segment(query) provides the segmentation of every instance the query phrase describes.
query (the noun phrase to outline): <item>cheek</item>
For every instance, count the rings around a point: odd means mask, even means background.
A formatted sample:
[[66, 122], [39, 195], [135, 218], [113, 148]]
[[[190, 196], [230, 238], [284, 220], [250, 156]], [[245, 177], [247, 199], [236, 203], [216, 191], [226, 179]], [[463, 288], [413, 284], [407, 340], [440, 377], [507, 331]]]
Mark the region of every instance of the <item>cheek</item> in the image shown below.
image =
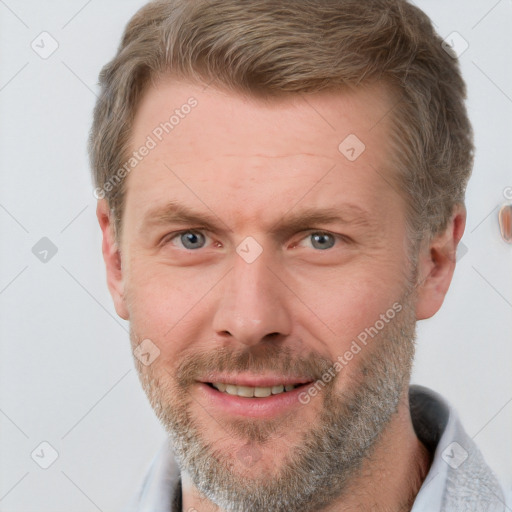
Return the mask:
[[351, 341], [367, 328], [372, 326], [400, 300], [404, 291], [403, 277], [395, 260], [392, 266], [373, 263], [372, 267], [354, 265], [349, 268], [336, 270], [323, 277], [319, 275], [311, 276], [297, 284], [297, 294], [302, 300], [306, 308], [302, 307], [307, 323], [306, 329], [315, 337], [321, 338], [328, 347], [332, 357], [336, 357], [350, 345]]
[[130, 264], [126, 277], [125, 285], [127, 304], [130, 314], [130, 322], [137, 336], [142, 339], [146, 337], [153, 339], [166, 349], [170, 346], [176, 346], [172, 339], [183, 339], [186, 331], [188, 337], [197, 335], [198, 330], [208, 325], [205, 317], [208, 313], [208, 296], [214, 291], [215, 285], [223, 275], [217, 276], [215, 272], [208, 270], [202, 272], [192, 268], [178, 269], [169, 266], [156, 263], [149, 264], [141, 260], [132, 260]]

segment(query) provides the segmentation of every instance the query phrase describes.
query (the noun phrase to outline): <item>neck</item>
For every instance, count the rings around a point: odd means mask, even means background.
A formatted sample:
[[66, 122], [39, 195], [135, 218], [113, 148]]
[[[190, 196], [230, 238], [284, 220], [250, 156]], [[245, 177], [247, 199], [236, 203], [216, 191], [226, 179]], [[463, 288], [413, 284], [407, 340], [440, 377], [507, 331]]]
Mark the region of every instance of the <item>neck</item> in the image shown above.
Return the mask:
[[[381, 438], [359, 472], [355, 475], [343, 496], [319, 512], [367, 511], [384, 512], [392, 511], [406, 512], [410, 510], [431, 465], [431, 456], [425, 447], [416, 436], [409, 411], [408, 390], [406, 390], [396, 415], [382, 434]], [[196, 510], [203, 512], [223, 512], [220, 508], [204, 497], [193, 484], [188, 474], [183, 470], [181, 474], [183, 499], [183, 511]]]
[[417, 437], [413, 427], [409, 409], [408, 394], [402, 398], [397, 414], [382, 434], [371, 456], [366, 460], [358, 474], [354, 477], [346, 493], [338, 500], [321, 512], [357, 511], [394, 512], [405, 512], [410, 511], [421, 486], [427, 475], [432, 461], [431, 455], [426, 448]]

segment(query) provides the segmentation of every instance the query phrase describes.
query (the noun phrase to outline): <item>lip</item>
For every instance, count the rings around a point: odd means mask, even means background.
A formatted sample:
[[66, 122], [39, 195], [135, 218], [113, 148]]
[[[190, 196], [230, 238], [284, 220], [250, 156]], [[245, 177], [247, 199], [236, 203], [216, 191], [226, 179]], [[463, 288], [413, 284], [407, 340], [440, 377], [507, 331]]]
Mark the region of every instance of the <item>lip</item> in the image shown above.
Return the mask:
[[222, 374], [218, 373], [211, 373], [198, 381], [202, 383], [222, 383], [231, 384], [239, 386], [258, 387], [270, 387], [280, 385], [297, 385], [302, 384], [311, 383], [315, 380], [313, 378], [301, 376], [289, 376], [269, 375], [265, 376], [259, 375], [243, 375], [239, 374], [235, 375]]
[[[299, 400], [299, 395], [310, 387], [313, 383], [311, 380], [289, 391], [267, 397], [257, 398], [251, 398], [235, 396], [220, 391], [214, 388], [205, 382], [198, 382], [198, 390], [199, 394], [213, 409], [217, 413], [228, 415], [242, 416], [252, 418], [261, 418], [266, 419], [278, 416], [289, 411], [295, 407], [304, 405]], [[274, 385], [283, 384], [282, 380], [277, 383]], [[213, 382], [223, 382], [221, 380]], [[269, 382], [268, 379], [263, 382]]]

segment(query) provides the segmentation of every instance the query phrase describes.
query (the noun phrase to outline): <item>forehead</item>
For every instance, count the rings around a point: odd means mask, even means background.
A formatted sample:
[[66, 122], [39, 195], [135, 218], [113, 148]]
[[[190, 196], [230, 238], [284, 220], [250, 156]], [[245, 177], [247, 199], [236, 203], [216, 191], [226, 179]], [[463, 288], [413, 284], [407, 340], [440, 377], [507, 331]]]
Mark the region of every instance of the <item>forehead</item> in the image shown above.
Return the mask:
[[[372, 146], [374, 136], [380, 137], [387, 127], [386, 119], [393, 104], [392, 91], [381, 82], [351, 90], [328, 91], [313, 93], [291, 93], [273, 98], [263, 99], [203, 85], [180, 81], [170, 77], [163, 77], [147, 89], [138, 106], [132, 132], [132, 146], [136, 147], [146, 136], [151, 134], [165, 145], [172, 145], [172, 140], [176, 141], [172, 148], [176, 158], [190, 155], [190, 147], [180, 147], [179, 141], [187, 139], [199, 152], [196, 156], [208, 157], [217, 154], [217, 143], [222, 142], [236, 150], [258, 152], [262, 141], [272, 142], [273, 150], [288, 150], [295, 145], [298, 153], [299, 145], [324, 150], [328, 147], [336, 152], [339, 142], [351, 132]], [[277, 132], [279, 137], [273, 138]]]
[[396, 200], [397, 191], [390, 176], [389, 126], [386, 118], [393, 104], [389, 92], [381, 83], [354, 91], [297, 94], [266, 100], [167, 78], [159, 81], [145, 92], [134, 119], [130, 151], [137, 151], [144, 146], [151, 146], [127, 177], [126, 213], [135, 212], [137, 218], [141, 218], [156, 205], [178, 200], [225, 210], [229, 202], [242, 218], [245, 210], [260, 220], [272, 210], [277, 216], [289, 210], [303, 196], [307, 207], [326, 206], [326, 202], [373, 202], [376, 209], [383, 208], [387, 202]]

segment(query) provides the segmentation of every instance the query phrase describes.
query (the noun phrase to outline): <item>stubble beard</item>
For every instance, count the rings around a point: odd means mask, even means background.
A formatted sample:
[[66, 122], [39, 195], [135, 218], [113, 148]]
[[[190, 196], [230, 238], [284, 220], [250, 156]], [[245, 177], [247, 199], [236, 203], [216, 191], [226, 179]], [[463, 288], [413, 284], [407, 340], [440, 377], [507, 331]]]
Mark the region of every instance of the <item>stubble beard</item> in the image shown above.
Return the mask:
[[[287, 349], [270, 348], [263, 358], [250, 353], [214, 352], [192, 356], [181, 362], [174, 376], [161, 369], [157, 377], [151, 368], [137, 365], [142, 385], [157, 416], [168, 433], [178, 465], [189, 474], [196, 488], [209, 500], [225, 512], [297, 512], [318, 511], [342, 496], [359, 473], [364, 461], [370, 457], [376, 445], [395, 414], [410, 378], [416, 335], [413, 301], [407, 290], [400, 302], [402, 309], [367, 345], [349, 364], [357, 365], [357, 371], [341, 385], [342, 391], [336, 391], [336, 384], [343, 378], [345, 369], [326, 385], [311, 404], [324, 400], [315, 424], [305, 431], [295, 446], [288, 448], [286, 433], [294, 425], [303, 428], [303, 424], [291, 415], [271, 421], [253, 421], [245, 419], [223, 423], [211, 421], [218, 439], [233, 438], [233, 450], [220, 449], [204, 438], [205, 429], [191, 413], [191, 406], [199, 407], [188, 391], [194, 376], [205, 370], [230, 369], [234, 371], [271, 369], [276, 370], [308, 369], [317, 376], [334, 363], [317, 356], [306, 359], [296, 358], [290, 360]], [[262, 460], [258, 460], [258, 454], [276, 452], [265, 448], [276, 440], [289, 450], [272, 476], [263, 471]], [[241, 452], [245, 458], [237, 457]]]

